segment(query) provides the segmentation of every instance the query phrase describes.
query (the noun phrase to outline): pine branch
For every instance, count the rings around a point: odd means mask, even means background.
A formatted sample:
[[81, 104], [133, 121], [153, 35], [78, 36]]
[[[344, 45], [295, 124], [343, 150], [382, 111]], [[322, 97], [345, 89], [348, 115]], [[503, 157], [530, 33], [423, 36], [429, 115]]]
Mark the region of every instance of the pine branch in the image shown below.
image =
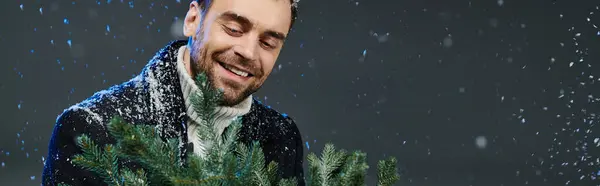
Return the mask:
[[296, 178], [292, 178], [290, 179], [284, 179], [280, 180], [278, 186], [295, 186], [299, 185], [297, 184], [297, 180]]
[[[241, 165], [239, 175], [238, 177], [242, 183], [247, 183], [252, 185], [256, 185], [257, 180], [260, 180], [255, 177], [257, 169], [256, 164], [260, 164], [262, 163], [264, 166], [264, 159], [259, 158], [259, 155], [263, 155], [262, 152], [259, 152], [259, 148], [256, 141], [250, 145], [250, 147], [244, 152], [240, 152], [246, 155], [242, 156], [240, 160], [242, 164]], [[261, 161], [261, 162], [257, 162], [257, 161]]]
[[174, 168], [178, 165], [177, 160], [178, 144], [175, 139], [170, 139], [164, 142], [151, 127], [143, 125], [135, 125], [129, 124], [119, 117], [115, 117], [111, 121], [108, 126], [109, 133], [115, 137], [117, 141], [117, 146], [119, 146], [120, 153], [124, 159], [130, 159], [141, 164], [142, 166], [146, 168], [149, 181], [152, 185], [170, 185], [169, 177], [177, 176]]
[[[144, 125], [130, 124], [118, 117], [113, 118], [108, 125], [109, 134], [114, 137], [117, 143], [106, 145], [102, 148], [98, 147], [88, 136], [84, 135], [77, 138], [77, 142], [84, 153], [73, 156], [73, 163], [98, 174], [109, 185], [119, 186], [124, 185], [144, 186], [149, 185], [185, 186], [190, 185], [215, 186], [243, 186], [247, 185], [256, 186], [295, 186], [300, 178], [280, 179], [277, 162], [266, 162], [261, 146], [257, 140], [248, 145], [238, 141], [238, 135], [242, 125], [240, 118], [235, 119], [223, 135], [218, 135], [214, 123], [214, 109], [222, 96], [222, 92], [213, 90], [205, 74], [197, 77], [197, 83], [201, 91], [192, 94], [192, 101], [193, 107], [201, 117], [197, 134], [207, 145], [205, 150], [206, 156], [201, 157], [190, 151], [185, 165], [183, 167], [179, 155], [179, 139], [164, 139], [156, 133], [154, 128]], [[307, 185], [312, 186], [355, 186], [364, 185], [367, 170], [366, 153], [357, 151], [349, 155], [345, 150], [336, 150], [333, 144], [326, 144], [320, 158], [312, 152], [307, 157], [309, 167]], [[396, 158], [387, 159], [378, 162], [378, 186], [388, 186], [394, 184], [399, 178], [396, 167]], [[124, 160], [138, 163], [143, 168], [133, 171], [119, 164]]]
[[129, 186], [146, 186], [148, 185], [148, 181], [146, 178], [146, 174], [144, 170], [143, 169], [139, 169], [134, 172], [127, 168], [124, 168], [122, 171], [122, 180], [124, 181], [124, 185]]
[[[366, 154], [360, 151], [356, 151], [351, 154], [347, 154], [345, 150], [335, 150], [333, 144], [327, 143], [320, 157], [317, 157], [314, 153], [310, 153], [307, 157], [308, 164], [308, 177], [307, 184], [311, 186], [316, 186], [320, 185], [325, 186], [360, 186], [365, 185], [367, 171], [369, 167], [366, 162]], [[396, 164], [396, 159], [392, 157], [388, 160], [383, 160], [379, 162], [378, 171], [378, 186], [388, 186], [393, 184], [398, 181], [399, 177], [397, 173]]]
[[343, 166], [340, 175], [341, 176], [340, 185], [349, 186], [355, 186], [364, 185], [367, 171], [369, 167], [366, 162], [366, 154], [360, 151], [356, 151], [349, 156]]
[[388, 186], [392, 185], [399, 180], [399, 176], [397, 172], [396, 164], [397, 162], [396, 158], [392, 157], [391, 157], [387, 160], [380, 160], [378, 163], [378, 186]]
[[119, 164], [117, 156], [117, 152], [112, 144], [107, 144], [109, 145], [105, 145], [104, 150], [102, 161], [107, 169], [107, 173], [108, 177], [113, 184], [119, 186], [123, 185], [119, 178], [120, 171], [119, 170]]
[[247, 162], [250, 150], [249, 149], [245, 144], [239, 143], [238, 142], [237, 146], [234, 151], [235, 154], [238, 158], [239, 163], [238, 164], [238, 169], [241, 170], [246, 167]]
[[194, 93], [191, 98], [194, 108], [201, 118], [197, 135], [205, 143], [209, 144], [205, 150], [206, 154], [206, 158], [196, 158], [195, 154], [189, 153], [192, 159], [190, 168], [198, 169], [190, 171], [194, 175], [196, 179], [180, 179], [175, 182], [188, 184], [219, 185], [223, 184], [228, 185], [240, 185], [236, 180], [236, 170], [237, 166], [234, 152], [237, 141], [237, 135], [241, 126], [241, 120], [236, 120], [230, 127], [222, 139], [217, 133], [214, 122], [214, 110], [220, 97], [220, 92], [213, 90], [205, 75], [198, 75], [196, 83], [201, 91]]
[[226, 179], [223, 180], [223, 185], [239, 185], [236, 179], [237, 166], [237, 162], [236, 157], [232, 155], [229, 155], [225, 157], [223, 163], [223, 169], [221, 173], [221, 175], [224, 175]]
[[77, 145], [82, 148], [83, 154], [74, 156], [73, 163], [93, 172], [97, 172], [102, 179], [104, 179], [107, 184], [120, 186], [121, 184], [115, 176], [119, 173], [113, 170], [118, 170], [118, 166], [117, 168], [113, 167], [118, 165], [118, 162], [115, 163], [114, 154], [115, 154], [114, 149], [112, 145], [106, 145], [103, 152], [87, 135], [83, 135], [77, 138]]
[[238, 143], [237, 144], [239, 131], [241, 128], [241, 119], [237, 118], [232, 124], [230, 124], [229, 128], [224, 134], [223, 138], [215, 139], [219, 142], [216, 147], [221, 158], [223, 158], [222, 170], [221, 174], [222, 174], [229, 178], [233, 178], [235, 179], [229, 179], [225, 180], [225, 185], [233, 185], [242, 184], [236, 181], [238, 164], [238, 160], [236, 150]]
[[278, 172], [278, 163], [271, 161], [267, 166], [265, 172], [267, 179], [268, 180], [270, 181], [268, 185], [275, 186], [279, 184], [278, 181], [279, 178], [277, 174]]
[[174, 178], [173, 180], [176, 186], [177, 185], [201, 185], [205, 186], [204, 185], [210, 186], [208, 185], [219, 185], [221, 184], [223, 180], [230, 179], [232, 179], [224, 176], [218, 175], [216, 176], [212, 176], [202, 179], [196, 179], [187, 177], [185, 178]]
[[259, 143], [255, 141], [252, 145], [251, 150], [250, 162], [251, 162], [250, 166], [251, 178], [253, 185], [269, 185], [269, 183], [267, 179], [267, 175], [264, 170], [265, 166], [265, 162], [264, 155]]
[[307, 184], [310, 185], [316, 185], [314, 186], [322, 185], [323, 182], [322, 177], [319, 176], [322, 168], [321, 160], [320, 162], [319, 158], [312, 152], [307, 155], [308, 167], [308, 177]]
[[189, 156], [188, 154], [188, 159], [187, 161], [188, 165], [186, 170], [187, 174], [188, 172], [187, 177], [195, 178], [199, 178], [206, 177], [207, 175], [205, 172], [205, 167], [206, 161], [202, 161], [204, 160], [199, 156], [195, 156], [190, 154]]
[[194, 92], [191, 96], [191, 102], [195, 111], [199, 114], [200, 118], [203, 118], [199, 125], [204, 128], [209, 130], [198, 130], [200, 139], [205, 140], [215, 139], [217, 137], [214, 125], [215, 124], [210, 121], [214, 121], [215, 114], [213, 109], [216, 108], [220, 100], [222, 95], [222, 91], [218, 91], [213, 89], [211, 84], [208, 78], [205, 74], [199, 74], [196, 79], [196, 84], [200, 91]]
[[321, 185], [333, 185], [336, 180], [334, 175], [336, 171], [338, 171], [343, 164], [346, 159], [346, 154], [345, 150], [336, 151], [333, 144], [327, 143], [322, 153], [321, 161], [320, 166], [321, 164], [319, 175], [318, 175], [322, 181]]

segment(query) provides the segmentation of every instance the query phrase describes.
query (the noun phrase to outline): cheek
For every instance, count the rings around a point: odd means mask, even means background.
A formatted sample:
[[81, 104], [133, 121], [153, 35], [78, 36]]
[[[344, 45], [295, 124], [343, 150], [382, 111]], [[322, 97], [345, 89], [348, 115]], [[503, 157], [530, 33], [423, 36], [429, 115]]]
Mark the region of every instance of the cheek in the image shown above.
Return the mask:
[[261, 64], [263, 68], [263, 73], [264, 71], [265, 76], [268, 76], [271, 72], [275, 64], [275, 58], [271, 57], [263, 57], [265, 58], [261, 59], [262, 64]]
[[[212, 45], [224, 45], [231, 44], [233, 38], [226, 33], [223, 29], [218, 23], [214, 22], [213, 22], [207, 30], [206, 37], [208, 38], [206, 38], [209, 43], [210, 41]], [[221, 47], [223, 46], [219, 46], [217, 47]]]

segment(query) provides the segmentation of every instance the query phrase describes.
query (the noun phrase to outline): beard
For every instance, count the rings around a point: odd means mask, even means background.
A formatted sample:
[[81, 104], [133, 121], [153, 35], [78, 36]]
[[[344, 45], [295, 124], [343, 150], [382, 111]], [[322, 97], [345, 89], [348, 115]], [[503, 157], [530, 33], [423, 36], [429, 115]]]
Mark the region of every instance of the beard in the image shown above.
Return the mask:
[[[204, 32], [199, 32], [197, 35], [197, 39], [192, 39], [190, 57], [192, 76], [193, 78], [200, 73], [204, 73], [207, 77], [210, 85], [215, 89], [221, 90], [223, 94], [218, 105], [225, 106], [234, 106], [245, 100], [249, 96], [260, 89], [265, 79], [261, 69], [252, 65], [253, 63], [249, 61], [227, 49], [218, 49], [209, 54], [207, 44], [202, 37]], [[249, 69], [253, 69], [253, 77], [250, 79], [248, 84], [243, 84], [224, 78], [219, 77], [216, 72], [217, 65], [221, 65], [217, 61], [225, 62], [230, 64], [234, 64], [246, 67]]]

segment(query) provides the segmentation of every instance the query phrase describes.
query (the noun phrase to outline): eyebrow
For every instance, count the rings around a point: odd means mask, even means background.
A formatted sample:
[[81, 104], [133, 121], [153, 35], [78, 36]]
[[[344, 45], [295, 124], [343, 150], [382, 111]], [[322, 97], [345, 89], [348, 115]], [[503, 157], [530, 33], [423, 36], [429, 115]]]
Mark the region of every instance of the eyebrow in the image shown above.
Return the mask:
[[283, 33], [271, 30], [267, 30], [266, 35], [270, 36], [281, 41], [283, 41], [287, 38], [286, 37]]
[[[218, 17], [221, 19], [229, 21], [233, 21], [237, 22], [241, 24], [245, 27], [249, 27], [253, 26], [253, 23], [246, 17], [238, 14], [231, 11], [228, 11], [223, 13]], [[285, 41], [286, 37], [283, 33], [273, 30], [268, 29], [264, 34], [266, 35], [274, 38], [281, 41]]]

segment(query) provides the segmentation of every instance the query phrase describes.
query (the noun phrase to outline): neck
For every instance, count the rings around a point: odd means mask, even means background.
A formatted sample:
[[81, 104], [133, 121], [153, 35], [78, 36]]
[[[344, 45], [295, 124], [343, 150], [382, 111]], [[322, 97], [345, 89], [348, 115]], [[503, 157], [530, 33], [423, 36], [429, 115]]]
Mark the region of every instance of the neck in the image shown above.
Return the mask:
[[190, 59], [191, 59], [190, 55], [191, 55], [190, 51], [188, 49], [189, 44], [181, 48], [184, 48], [179, 50], [184, 50], [183, 56], [183, 61], [185, 68], [186, 72], [189, 74], [195, 74], [192, 72]]

